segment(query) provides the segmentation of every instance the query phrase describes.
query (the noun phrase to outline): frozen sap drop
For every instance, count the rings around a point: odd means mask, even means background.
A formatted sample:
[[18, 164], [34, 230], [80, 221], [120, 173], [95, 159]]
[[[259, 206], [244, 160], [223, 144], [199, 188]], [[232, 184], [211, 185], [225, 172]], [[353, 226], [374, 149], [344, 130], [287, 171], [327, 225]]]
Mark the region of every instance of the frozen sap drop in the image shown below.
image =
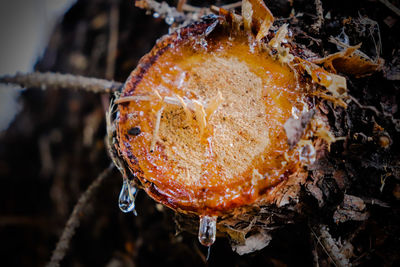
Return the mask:
[[165, 17], [165, 21], [168, 25], [172, 25], [174, 22], [174, 17], [170, 16], [166, 16], [168, 17]]
[[294, 119], [299, 119], [299, 118], [301, 115], [301, 111], [295, 106], [293, 106], [291, 110], [292, 115]]
[[124, 179], [122, 188], [119, 197], [119, 207], [122, 212], [127, 213], [133, 211], [136, 216], [135, 205], [135, 200], [137, 192], [137, 188], [132, 185], [131, 184], [128, 180], [129, 179]]
[[200, 216], [200, 221], [198, 237], [200, 243], [205, 246], [210, 246], [215, 242], [216, 238], [216, 227], [217, 217], [215, 216]]
[[292, 116], [295, 119], [300, 119], [303, 114], [309, 111], [308, 107], [304, 102], [300, 101], [300, 103], [296, 105], [293, 106], [291, 110]]

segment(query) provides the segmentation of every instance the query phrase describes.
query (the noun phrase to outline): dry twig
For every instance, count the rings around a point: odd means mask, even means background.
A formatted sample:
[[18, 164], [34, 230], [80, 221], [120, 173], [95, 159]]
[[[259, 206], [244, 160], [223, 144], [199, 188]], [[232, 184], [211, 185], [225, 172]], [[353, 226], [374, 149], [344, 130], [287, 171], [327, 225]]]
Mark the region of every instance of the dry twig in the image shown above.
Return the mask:
[[[153, 15], [158, 17], [165, 18], [166, 23], [170, 25], [176, 23], [181, 25], [185, 25], [191, 21], [197, 20], [200, 16], [210, 14], [213, 12], [219, 12], [219, 7], [216, 11], [214, 5], [209, 8], [205, 7], [199, 7], [187, 4], [185, 0], [179, 0], [177, 7], [172, 7], [168, 5], [165, 1], [159, 2], [152, 0], [137, 0], [135, 3], [136, 6], [143, 9], [154, 12]], [[227, 9], [234, 9], [241, 6], [242, 1], [238, 1], [233, 3], [221, 6], [222, 8]]]
[[54, 73], [48, 72], [44, 73], [36, 72], [24, 74], [22, 73], [17, 73], [16, 75], [12, 75], [0, 76], [0, 83], [16, 84], [23, 88], [31, 88], [54, 89], [71, 89], [87, 91], [97, 93], [111, 93], [120, 89], [123, 85], [122, 83], [118, 82], [101, 79], [85, 77], [77, 75]]
[[59, 266], [61, 261], [64, 257], [69, 247], [70, 242], [74, 234], [76, 229], [80, 223], [80, 217], [83, 213], [88, 203], [93, 196], [96, 191], [105, 179], [110, 173], [114, 166], [113, 164], [110, 164], [92, 183], [84, 193], [82, 194], [74, 208], [73, 211], [68, 220], [61, 236], [52, 255], [50, 262], [46, 265], [49, 267], [55, 267]]
[[377, 110], [377, 108], [373, 106], [363, 105], [355, 98], [353, 96], [349, 95], [350, 99], [358, 106], [363, 109], [367, 109], [372, 111], [378, 116], [380, 116], [381, 113]]
[[310, 226], [311, 231], [315, 238], [332, 262], [334, 266], [349, 266], [350, 264], [349, 260], [346, 255], [343, 254], [337, 244], [330, 234], [327, 229], [325, 225], [320, 225], [314, 229], [316, 230], [314, 231], [313, 227]]
[[398, 16], [400, 16], [400, 9], [395, 6], [387, 0], [379, 0], [380, 2], [390, 9]]
[[228, 4], [221, 6], [223, 8], [228, 10], [230, 9], [234, 9], [240, 7], [241, 7], [242, 3], [242, 1], [237, 1], [239, 2], [233, 2], [235, 3]]
[[315, 0], [316, 11], [317, 15], [317, 21], [310, 27], [317, 33], [319, 33], [320, 29], [321, 28], [324, 21], [323, 14], [323, 9], [322, 5], [321, 0]]
[[162, 18], [165, 18], [167, 24], [171, 25], [172, 24], [177, 21], [185, 21], [186, 17], [184, 13], [179, 11], [174, 7], [169, 6], [167, 2], [161, 1], [163, 2], [158, 2], [154, 0], [137, 0], [139, 1], [135, 1], [135, 5], [140, 8], [152, 11], [158, 16]]
[[177, 9], [180, 13], [183, 9], [183, 7], [186, 3], [186, 0], [179, 0], [177, 5]]

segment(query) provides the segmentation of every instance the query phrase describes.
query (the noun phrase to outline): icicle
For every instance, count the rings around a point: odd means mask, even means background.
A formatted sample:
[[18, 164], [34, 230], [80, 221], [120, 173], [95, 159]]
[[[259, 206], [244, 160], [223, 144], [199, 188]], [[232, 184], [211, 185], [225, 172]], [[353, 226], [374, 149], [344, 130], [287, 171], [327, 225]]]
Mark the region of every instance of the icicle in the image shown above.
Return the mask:
[[137, 188], [132, 185], [128, 180], [129, 179], [125, 179], [123, 180], [123, 184], [119, 197], [119, 207], [122, 212], [127, 213], [133, 211], [134, 214], [137, 215], [135, 208], [135, 200], [137, 192]]
[[198, 237], [200, 243], [205, 246], [209, 247], [215, 242], [216, 236], [216, 227], [217, 217], [215, 216], [210, 216], [204, 215], [206, 216], [200, 216], [200, 221]]

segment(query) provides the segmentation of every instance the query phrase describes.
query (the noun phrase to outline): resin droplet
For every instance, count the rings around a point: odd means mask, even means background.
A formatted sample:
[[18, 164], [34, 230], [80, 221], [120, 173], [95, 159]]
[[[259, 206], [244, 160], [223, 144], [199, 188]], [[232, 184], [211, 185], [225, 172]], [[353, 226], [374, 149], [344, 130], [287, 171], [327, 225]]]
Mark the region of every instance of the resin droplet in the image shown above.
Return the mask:
[[198, 237], [200, 243], [205, 246], [210, 246], [215, 242], [216, 238], [216, 226], [217, 218], [216, 216], [210, 217], [212, 216], [200, 216], [200, 221]]
[[119, 207], [122, 212], [127, 213], [133, 211], [136, 216], [135, 205], [135, 200], [137, 192], [137, 189], [126, 179], [124, 179], [122, 188], [119, 197]]
[[168, 25], [172, 25], [174, 22], [174, 17], [170, 16], [166, 16], [168, 17], [165, 17], [165, 21]]
[[292, 116], [295, 119], [300, 119], [302, 115], [303, 114], [309, 111], [307, 104], [303, 103], [305, 102], [300, 101], [299, 103], [293, 106], [291, 110]]
[[160, 16], [160, 14], [156, 12], [154, 12], [153, 15], [154, 18], [159, 18]]
[[295, 106], [293, 106], [291, 112], [294, 119], [299, 119], [299, 118], [301, 115], [301, 111]]
[[302, 146], [299, 151], [299, 159], [303, 164], [308, 165], [312, 164], [315, 162], [316, 158], [316, 152], [314, 146], [310, 144], [305, 144], [307, 145]]

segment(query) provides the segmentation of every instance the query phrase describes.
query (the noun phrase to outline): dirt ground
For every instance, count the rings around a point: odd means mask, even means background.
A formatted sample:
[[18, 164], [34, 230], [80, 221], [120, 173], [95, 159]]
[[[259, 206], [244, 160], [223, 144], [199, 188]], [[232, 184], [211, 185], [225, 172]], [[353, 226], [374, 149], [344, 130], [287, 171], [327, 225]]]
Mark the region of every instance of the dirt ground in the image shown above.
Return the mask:
[[[350, 261], [353, 265], [370, 266], [400, 266], [400, 114], [399, 110], [400, 66], [400, 16], [380, 1], [322, 1], [325, 18], [319, 33], [309, 27], [317, 20], [315, 0], [286, 1], [279, 0], [266, 2], [279, 23], [289, 23], [296, 41], [321, 56], [336, 52], [339, 48], [327, 40], [333, 36], [352, 45], [362, 42], [361, 51], [373, 59], [380, 57], [385, 61], [383, 70], [364, 78], [348, 77], [349, 94], [357, 101], [352, 101], [346, 110], [327, 104], [331, 126], [337, 136], [346, 136], [346, 140], [333, 144], [328, 160], [330, 168], [323, 174], [310, 170], [310, 177], [324, 176], [320, 185], [321, 196], [317, 198], [311, 188], [304, 188], [304, 201], [309, 203], [301, 220], [276, 231], [268, 248], [242, 257], [233, 252], [227, 238], [219, 238], [212, 247], [209, 262], [205, 261], [206, 249], [199, 244], [195, 235], [176, 232], [173, 212], [156, 204], [142, 191], [137, 198], [137, 216], [121, 213], [117, 204], [122, 178], [116, 169], [106, 180], [85, 212], [62, 266], [205, 266], [309, 266], [314, 264], [317, 257], [321, 265], [334, 265], [318, 241], [318, 234], [313, 231], [315, 225], [327, 225], [332, 236], [336, 241], [341, 240], [342, 254], [347, 247], [346, 242], [351, 242]], [[104, 146], [106, 97], [89, 93], [69, 91], [46, 91], [34, 89], [24, 91], [21, 96], [22, 110], [7, 131], [0, 135], [0, 253], [2, 266], [41, 266], [48, 261], [69, 216], [80, 195], [110, 162]], [[35, 66], [38, 71], [55, 71], [102, 78], [112, 78], [123, 83], [141, 57], [151, 49], [157, 39], [168, 32], [168, 26], [163, 19], [147, 15], [145, 11], [134, 7], [134, 0], [78, 0], [54, 30], [45, 53]], [[107, 70], [107, 59], [110, 30], [110, 11], [113, 5], [118, 5], [118, 41], [114, 75]], [[346, 196], [356, 196], [366, 205], [358, 214], [346, 214]], [[227, 2], [217, 1], [187, 1], [191, 4], [207, 6]], [[353, 218], [339, 223], [339, 214]], [[388, 1], [400, 8], [400, 0]], [[383, 146], [383, 141], [388, 141], [388, 147]]]

